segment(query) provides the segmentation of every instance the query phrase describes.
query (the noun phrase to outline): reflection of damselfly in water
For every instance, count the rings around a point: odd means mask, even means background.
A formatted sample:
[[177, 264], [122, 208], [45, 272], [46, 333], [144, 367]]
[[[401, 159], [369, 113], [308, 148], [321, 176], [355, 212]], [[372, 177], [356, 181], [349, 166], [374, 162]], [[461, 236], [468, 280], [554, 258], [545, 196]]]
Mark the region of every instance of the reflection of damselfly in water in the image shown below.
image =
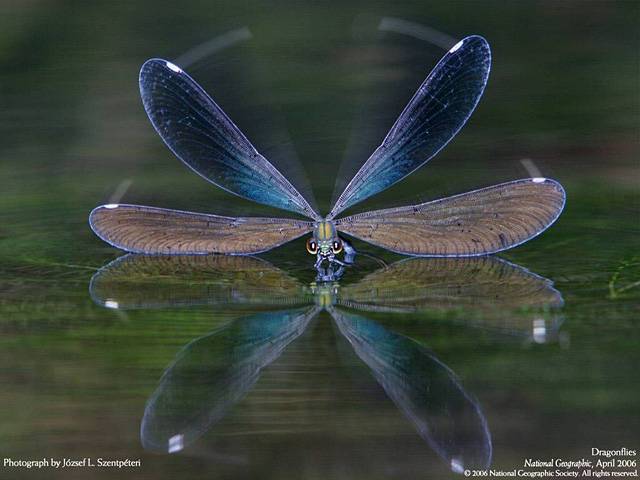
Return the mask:
[[111, 204], [93, 209], [89, 223], [98, 236], [112, 245], [130, 252], [152, 254], [254, 254], [269, 250], [311, 232], [306, 249], [317, 258], [316, 267], [324, 261], [342, 263], [335, 256], [342, 251], [352, 255], [353, 250], [342, 233], [401, 254], [442, 257], [476, 256], [494, 253], [519, 245], [536, 236], [552, 224], [561, 213], [565, 200], [564, 190], [556, 181], [541, 177], [518, 180], [420, 204], [368, 212], [336, 218], [345, 210], [393, 185], [423, 165], [441, 150], [466, 123], [483, 93], [490, 70], [491, 56], [488, 44], [481, 36], [470, 36], [457, 43], [441, 60], [420, 87], [379, 146], [350, 181], [326, 217], [322, 217], [283, 175], [261, 155], [206, 92], [179, 67], [165, 60], [153, 59], [146, 62], [140, 71], [140, 89], [145, 109], [153, 125], [169, 148], [196, 173], [225, 190], [251, 200], [307, 216], [311, 221], [284, 218], [228, 217], [133, 205]]
[[[159, 385], [147, 403], [141, 429], [142, 442], [147, 449], [168, 453], [180, 451], [201, 436], [251, 390], [264, 368], [277, 359], [288, 345], [302, 334], [319, 312], [326, 309], [342, 334], [388, 396], [435, 452], [455, 471], [461, 472], [465, 468], [485, 468], [490, 464], [492, 451], [491, 436], [479, 404], [463, 387], [454, 373], [420, 342], [392, 331], [380, 323], [354, 313], [353, 309], [375, 312], [435, 311], [461, 308], [470, 315], [480, 313], [471, 325], [530, 337], [532, 321], [545, 319], [550, 339], [558, 326], [553, 307], [562, 306], [562, 297], [549, 281], [515, 265], [490, 257], [459, 259], [408, 259], [371, 273], [359, 281], [343, 286], [333, 283], [315, 283], [309, 288], [278, 268], [254, 257], [207, 256], [147, 256], [129, 255], [116, 260], [95, 274], [90, 287], [92, 297], [96, 303], [115, 309], [141, 309], [199, 305], [273, 307], [278, 310], [238, 318], [185, 346], [162, 377]], [[508, 320], [518, 309], [526, 311], [521, 319]]]

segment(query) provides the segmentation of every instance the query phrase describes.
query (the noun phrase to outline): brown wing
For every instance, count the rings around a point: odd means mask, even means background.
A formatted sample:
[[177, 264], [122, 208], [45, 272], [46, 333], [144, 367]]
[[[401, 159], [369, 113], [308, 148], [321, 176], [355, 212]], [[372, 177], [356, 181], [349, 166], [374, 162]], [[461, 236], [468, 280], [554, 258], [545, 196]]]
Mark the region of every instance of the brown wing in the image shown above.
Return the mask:
[[113, 246], [130, 252], [150, 254], [253, 254], [266, 251], [290, 241], [312, 230], [313, 222], [282, 218], [244, 217], [228, 217], [133, 205], [106, 205], [95, 208], [90, 215], [90, 225], [94, 232], [102, 239]]
[[559, 217], [565, 202], [565, 192], [559, 183], [550, 179], [534, 178], [510, 182], [438, 200], [416, 205], [361, 213], [335, 221], [336, 228], [341, 232], [401, 254], [448, 257], [481, 255], [494, 253], [511, 248], [523, 243], [539, 234], [551, 225]]
[[96, 272], [90, 282], [89, 290], [92, 298], [97, 304], [116, 309], [165, 308], [198, 305], [223, 305], [227, 308], [233, 305], [241, 305], [243, 309], [251, 305], [286, 306], [309, 304], [309, 299], [299, 282], [282, 270], [259, 258], [250, 256], [210, 255], [150, 255], [128, 254], [113, 261]]
[[552, 282], [521, 267], [492, 256], [469, 258], [411, 258], [402, 260], [368, 275], [355, 284], [342, 286], [339, 291], [339, 303], [345, 306], [370, 311], [387, 311], [442, 310], [463, 308], [511, 310], [528, 307], [560, 307], [563, 303], [561, 294], [554, 288]]

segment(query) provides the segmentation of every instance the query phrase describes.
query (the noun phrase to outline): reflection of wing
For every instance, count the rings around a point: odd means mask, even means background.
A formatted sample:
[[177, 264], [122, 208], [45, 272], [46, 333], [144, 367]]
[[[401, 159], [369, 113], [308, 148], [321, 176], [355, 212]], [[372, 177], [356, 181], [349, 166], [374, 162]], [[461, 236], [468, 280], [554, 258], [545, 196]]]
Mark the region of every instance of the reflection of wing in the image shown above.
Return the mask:
[[459, 473], [468, 468], [487, 468], [491, 462], [492, 448], [490, 433], [478, 403], [466, 393], [453, 372], [424, 347], [413, 340], [387, 330], [378, 324], [365, 318], [330, 308], [329, 310], [342, 333], [352, 345], [357, 355], [368, 365], [376, 379], [396, 405], [415, 427], [418, 432], [449, 465], [451, 469]]
[[357, 283], [343, 286], [339, 291], [339, 303], [346, 306], [371, 311], [410, 311], [422, 309], [434, 310], [473, 307], [486, 307], [499, 309], [529, 307], [560, 307], [563, 303], [562, 296], [554, 287], [551, 281], [534, 274], [523, 268], [494, 257], [466, 258], [414, 258], [403, 260], [369, 274]]
[[140, 74], [140, 90], [145, 109], [155, 129], [170, 149], [186, 164], [201, 176], [225, 190], [254, 201], [299, 213], [317, 220], [319, 217], [306, 200], [277, 169], [260, 154], [221, 109], [197, 83], [183, 71], [169, 62], [159, 59], [150, 59], [143, 65]]
[[245, 396], [259, 378], [261, 370], [278, 358], [288, 344], [302, 334], [310, 320], [316, 315], [318, 307], [303, 309], [264, 313], [239, 319], [220, 329], [187, 345], [177, 356], [176, 360], [164, 373], [156, 390], [147, 402], [141, 426], [141, 440], [145, 449], [163, 453], [173, 453], [181, 450], [193, 442], [223, 417], [241, 399]]
[[211, 253], [232, 254], [253, 254], [266, 251], [297, 238], [313, 229], [312, 222], [281, 218], [245, 217], [226, 217], [209, 214], [194, 213], [160, 208], [131, 205], [106, 205], [94, 209], [90, 215], [90, 225], [94, 232], [104, 241], [116, 247], [130, 252], [150, 254], [207, 254]]
[[148, 308], [165, 308], [185, 305], [224, 304], [291, 305], [305, 303], [307, 299], [297, 280], [265, 261], [254, 257], [214, 255], [208, 256], [160, 256], [126, 255], [115, 260], [99, 270], [93, 277], [90, 284], [90, 294], [95, 302], [104, 306], [121, 309]]
[[489, 45], [481, 36], [471, 36], [462, 40], [445, 55], [420, 87], [393, 126], [382, 143], [356, 174], [339, 198], [328, 217], [332, 218], [345, 209], [391, 186], [424, 164], [449, 142], [464, 125], [475, 108], [484, 90], [489, 74], [491, 59]]
[[541, 233], [557, 219], [563, 209], [565, 201], [565, 192], [559, 183], [549, 179], [534, 178], [514, 181], [416, 205], [361, 213], [334, 221], [338, 230], [370, 243], [402, 254], [447, 257], [484, 255], [499, 252], [519, 245]]

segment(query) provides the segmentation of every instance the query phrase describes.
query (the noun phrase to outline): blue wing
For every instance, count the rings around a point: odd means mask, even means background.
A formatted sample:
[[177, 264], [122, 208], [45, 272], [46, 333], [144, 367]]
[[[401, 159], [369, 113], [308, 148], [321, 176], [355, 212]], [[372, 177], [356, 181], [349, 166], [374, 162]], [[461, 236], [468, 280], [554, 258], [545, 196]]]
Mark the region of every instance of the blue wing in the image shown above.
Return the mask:
[[491, 462], [492, 450], [491, 436], [484, 416], [477, 402], [465, 391], [454, 373], [423, 346], [409, 338], [390, 331], [371, 320], [330, 307], [329, 311], [341, 332], [353, 347], [357, 355], [371, 370], [375, 378], [395, 404], [414, 425], [419, 434], [449, 465], [457, 474], [466, 469], [487, 468]]
[[139, 82], [143, 104], [153, 126], [173, 153], [195, 172], [216, 185], [232, 193], [257, 202], [298, 213], [317, 220], [319, 216], [300, 193], [272, 164], [261, 155], [209, 95], [185, 72], [175, 65], [165, 60], [151, 58], [141, 67]]
[[442, 149], [464, 125], [475, 108], [484, 90], [490, 70], [491, 54], [489, 46], [485, 39], [479, 36], [470, 36], [460, 41], [444, 56], [429, 75], [396, 121], [382, 143], [354, 176], [336, 202], [328, 217], [332, 219], [342, 211], [391, 186], [422, 166]]
[[287, 346], [303, 333], [308, 324], [318, 312], [319, 307], [262, 313], [238, 319], [203, 337], [194, 340], [182, 349], [174, 362], [164, 373], [156, 390], [147, 402], [140, 431], [143, 448], [160, 453], [172, 453], [180, 451], [196, 440], [227, 414], [229, 410], [249, 392], [260, 376], [262, 370], [278, 358]]

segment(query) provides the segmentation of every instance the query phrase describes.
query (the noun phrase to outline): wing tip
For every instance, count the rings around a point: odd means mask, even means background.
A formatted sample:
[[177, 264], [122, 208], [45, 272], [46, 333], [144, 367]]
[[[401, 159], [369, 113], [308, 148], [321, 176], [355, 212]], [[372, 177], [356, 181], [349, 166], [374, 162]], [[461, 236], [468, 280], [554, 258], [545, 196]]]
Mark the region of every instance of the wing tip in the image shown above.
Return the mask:
[[153, 57], [146, 60], [142, 65], [140, 69], [140, 77], [147, 73], [150, 69], [155, 68], [168, 68], [176, 73], [184, 71], [180, 67], [165, 59], [158, 57]]
[[477, 255], [491, 255], [512, 249], [522, 245], [532, 240], [540, 235], [550, 228], [558, 219], [562, 213], [566, 204], [566, 191], [560, 182], [554, 179], [546, 177], [534, 177], [526, 179], [520, 181], [525, 182], [531, 182], [540, 185], [547, 185], [553, 187], [560, 195], [561, 200], [553, 217], [540, 229], [530, 236], [512, 245], [500, 248], [494, 251], [484, 253]]
[[476, 43], [478, 47], [484, 50], [487, 56], [488, 63], [491, 64], [491, 58], [492, 54], [490, 45], [486, 38], [480, 35], [476, 34], [472, 34], [461, 39], [459, 42], [452, 46], [448, 53], [452, 54], [459, 50], [463, 45], [470, 43]]
[[549, 226], [554, 223], [564, 210], [566, 203], [567, 196], [566, 191], [563, 186], [560, 182], [552, 178], [544, 177], [533, 177], [529, 179], [529, 180], [536, 184], [545, 185], [549, 185], [553, 187], [560, 194], [561, 198], [561, 203], [558, 209], [557, 215], [553, 219], [549, 224]]
[[481, 35], [477, 34], [472, 34], [463, 38], [459, 43], [471, 41], [477, 41], [489, 47], [489, 44], [485, 37]]
[[102, 229], [99, 224], [99, 218], [100, 214], [106, 211], [114, 211], [123, 206], [130, 206], [123, 204], [105, 204], [96, 207], [89, 212], [89, 217], [88, 219], [89, 225], [94, 234], [101, 240], [113, 247], [131, 253], [143, 253], [123, 246], [115, 243], [110, 239], [105, 229]]
[[470, 256], [475, 256], [492, 255], [512, 249], [522, 245], [532, 240], [540, 235], [550, 228], [558, 219], [563, 212], [566, 202], [566, 191], [560, 182], [554, 179], [546, 177], [533, 177], [526, 179], [520, 180], [520, 182], [529, 182], [541, 185], [546, 185], [551, 186], [560, 193], [561, 201], [553, 217], [540, 229], [530, 236], [514, 244], [499, 248], [493, 251], [469, 255]]
[[147, 82], [161, 71], [164, 71], [169, 74], [174, 75], [180, 75], [189, 76], [182, 68], [168, 60], [156, 57], [146, 60], [141, 66], [138, 77], [139, 89], [146, 111], [147, 109], [147, 100], [145, 100], [145, 90], [147, 90]]
[[106, 205], [101, 205], [92, 209], [89, 215], [88, 219], [89, 225], [92, 231], [99, 237], [104, 240], [101, 236], [99, 230], [98, 226], [96, 224], [96, 218], [100, 212], [106, 209]]

